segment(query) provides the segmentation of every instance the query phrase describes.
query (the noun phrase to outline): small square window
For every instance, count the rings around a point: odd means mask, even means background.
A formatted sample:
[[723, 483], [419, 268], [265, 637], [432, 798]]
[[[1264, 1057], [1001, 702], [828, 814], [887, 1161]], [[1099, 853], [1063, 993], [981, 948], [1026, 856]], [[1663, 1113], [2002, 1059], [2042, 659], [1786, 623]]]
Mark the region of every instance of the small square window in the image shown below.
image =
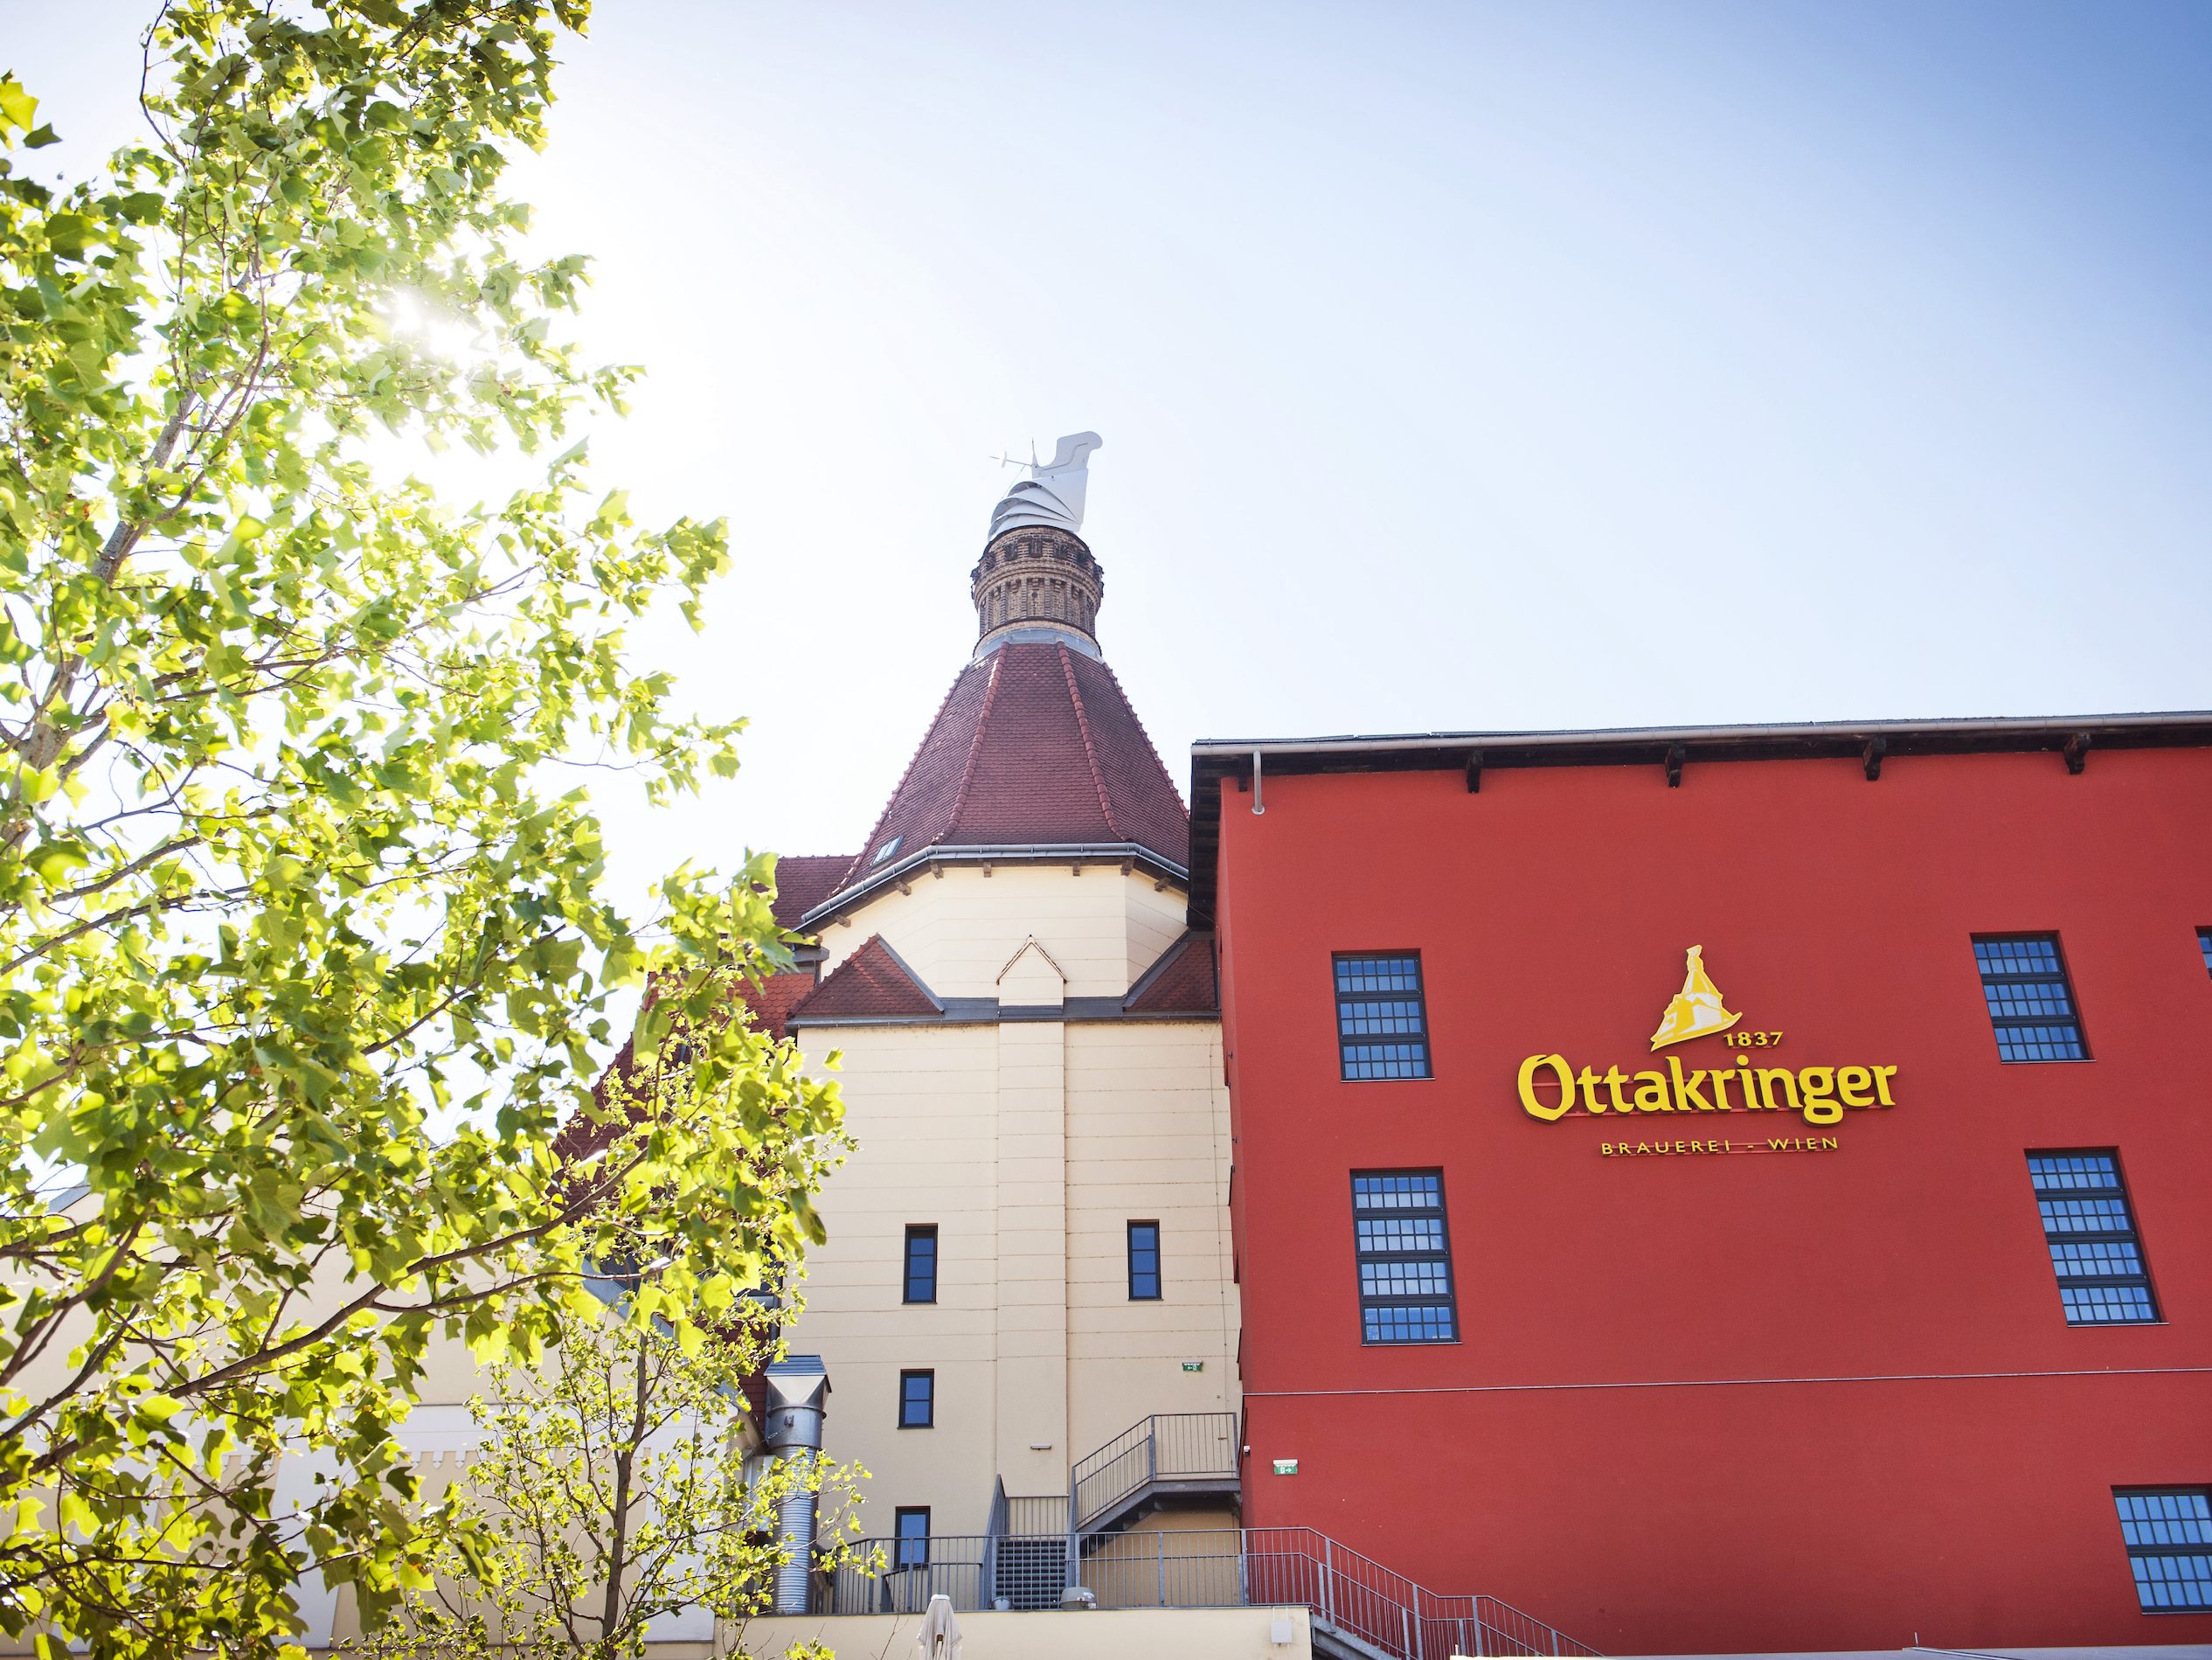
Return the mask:
[[934, 1373], [928, 1370], [907, 1370], [900, 1372], [900, 1395], [898, 1427], [902, 1428], [933, 1427]]
[[929, 1566], [930, 1510], [927, 1506], [898, 1507], [895, 1511], [896, 1552], [895, 1567], [898, 1569], [920, 1568]]
[[904, 1302], [907, 1303], [934, 1303], [937, 1300], [938, 1233], [937, 1225], [907, 1225], [905, 1235]]
[[1161, 1296], [1160, 1227], [1156, 1221], [1130, 1221], [1127, 1226], [1128, 1296], [1132, 1300], [1159, 1300]]
[[1973, 937], [1973, 946], [2001, 1061], [2084, 1060], [2090, 1058], [2079, 1015], [2056, 934]]
[[1432, 1074], [1419, 955], [1416, 953], [1339, 955], [1333, 959], [1342, 1074], [1346, 1080], [1428, 1079]]
[[2029, 1152], [2028, 1158], [2034, 1188], [2068, 1323], [2077, 1326], [2157, 1323], [2160, 1319], [2137, 1230], [2114, 1149]]
[[903, 842], [903, 835], [895, 835], [887, 838], [876, 848], [870, 860], [870, 868], [881, 865], [898, 852]]
[[2200, 1488], [2116, 1489], [2113, 1494], [2142, 1613], [2212, 1611], [2212, 1491]]

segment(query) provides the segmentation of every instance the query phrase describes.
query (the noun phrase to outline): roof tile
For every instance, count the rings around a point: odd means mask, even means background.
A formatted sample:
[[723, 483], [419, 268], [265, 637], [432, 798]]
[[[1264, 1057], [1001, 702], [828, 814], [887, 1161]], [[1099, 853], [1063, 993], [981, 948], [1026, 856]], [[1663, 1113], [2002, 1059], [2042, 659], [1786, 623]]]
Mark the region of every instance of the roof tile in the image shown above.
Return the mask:
[[802, 1025], [811, 1019], [926, 1017], [941, 1012], [942, 1005], [909, 971], [878, 934], [873, 934], [787, 1012], [787, 1022]]
[[836, 890], [845, 872], [855, 863], [853, 855], [787, 856], [778, 858], [775, 872], [777, 892], [773, 911], [778, 923], [787, 929]]
[[822, 899], [857, 885], [875, 867], [932, 847], [1135, 844], [1179, 866], [1188, 864], [1189, 816], [1175, 785], [1110, 668], [1057, 642], [1013, 642], [968, 664], [956, 678], [866, 844]]
[[1212, 935], [1187, 931], [1168, 948], [1133, 988], [1123, 1006], [1131, 1013], [1155, 1014], [1182, 1013], [1215, 1014], [1219, 1010]]

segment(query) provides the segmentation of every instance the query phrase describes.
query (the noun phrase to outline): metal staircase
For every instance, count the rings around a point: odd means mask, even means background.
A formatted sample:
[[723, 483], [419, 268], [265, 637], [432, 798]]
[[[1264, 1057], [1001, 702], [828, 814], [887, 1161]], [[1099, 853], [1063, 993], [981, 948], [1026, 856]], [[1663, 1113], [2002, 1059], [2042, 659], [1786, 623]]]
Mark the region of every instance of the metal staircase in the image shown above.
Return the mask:
[[1314, 1651], [1326, 1660], [1448, 1660], [1448, 1656], [1595, 1656], [1598, 1651], [1493, 1596], [1441, 1596], [1309, 1527], [1129, 1531], [1154, 1509], [1238, 1498], [1237, 1418], [1231, 1413], [1159, 1414], [1143, 1420], [1075, 1464], [1066, 1497], [1010, 1497], [997, 1488], [984, 1535], [858, 1542], [863, 1559], [875, 1544], [890, 1567], [881, 1574], [846, 1568], [823, 1587], [817, 1613], [919, 1612], [932, 1594], [947, 1594], [960, 1611], [1000, 1606], [1016, 1610], [1053, 1609], [1072, 1596], [1103, 1608], [1303, 1606], [1309, 1610]]
[[1077, 1462], [1071, 1471], [1068, 1532], [1079, 1545], [1127, 1527], [1144, 1514], [1168, 1504], [1216, 1498], [1236, 1504], [1240, 1495], [1236, 1413], [1224, 1412], [1151, 1415]]
[[1333, 1660], [1446, 1660], [1449, 1656], [1596, 1656], [1598, 1651], [1494, 1596], [1438, 1594], [1311, 1528], [1286, 1527], [1241, 1531], [1245, 1602], [1253, 1605], [1303, 1605], [1309, 1608], [1314, 1651]]

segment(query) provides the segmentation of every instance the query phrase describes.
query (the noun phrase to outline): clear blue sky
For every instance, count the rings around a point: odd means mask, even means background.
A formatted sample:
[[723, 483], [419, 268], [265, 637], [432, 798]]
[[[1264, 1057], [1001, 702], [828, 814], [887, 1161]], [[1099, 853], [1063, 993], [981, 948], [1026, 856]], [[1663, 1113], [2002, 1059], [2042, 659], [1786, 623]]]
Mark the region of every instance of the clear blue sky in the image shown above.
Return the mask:
[[[700, 706], [753, 716], [745, 774], [697, 807], [651, 818], [611, 795], [628, 880], [750, 844], [808, 852], [857, 847], [973, 638], [965, 580], [1004, 474], [990, 454], [1095, 427], [1088, 533], [1108, 573], [1103, 642], [1175, 774], [1196, 736], [2203, 707], [2212, 703], [2212, 6], [1865, 3], [1148, 6], [628, 2], [607, 5], [564, 73], [552, 150], [521, 175], [548, 246], [598, 256], [587, 342], [652, 373], [633, 420], [598, 445], [601, 475], [649, 511], [730, 517], [739, 564], [697, 639], [673, 627], [649, 642]], [[45, 100], [72, 166], [126, 129], [143, 0], [1, 1], [0, 52]]]

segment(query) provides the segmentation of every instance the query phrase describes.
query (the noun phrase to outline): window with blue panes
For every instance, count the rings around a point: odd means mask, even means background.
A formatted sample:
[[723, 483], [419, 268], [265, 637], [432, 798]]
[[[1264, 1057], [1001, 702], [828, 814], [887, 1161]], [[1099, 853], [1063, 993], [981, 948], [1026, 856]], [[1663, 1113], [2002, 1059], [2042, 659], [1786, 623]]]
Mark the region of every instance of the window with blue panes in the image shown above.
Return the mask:
[[1157, 1221], [1132, 1221], [1127, 1224], [1128, 1295], [1131, 1300], [1159, 1300], [1161, 1296], [1160, 1228]]
[[1425, 1080], [1431, 1076], [1430, 1052], [1418, 954], [1411, 953], [1341, 955], [1333, 958], [1342, 1073], [1345, 1080]]
[[1356, 1172], [1351, 1177], [1363, 1343], [1374, 1344], [1458, 1341], [1456, 1314], [1440, 1170]]
[[1977, 936], [1972, 942], [2001, 1061], [2086, 1060], [2089, 1057], [2082, 1025], [2056, 934]]
[[901, 1372], [898, 1427], [933, 1427], [934, 1371], [910, 1370]]
[[2212, 1494], [2203, 1488], [2115, 1489], [2114, 1497], [2142, 1613], [2212, 1611]]
[[2212, 928], [2201, 928], [2196, 932], [2201, 953], [2209, 975], [2212, 975]]
[[899, 1507], [895, 1510], [896, 1552], [895, 1567], [901, 1569], [926, 1567], [929, 1564], [930, 1511], [929, 1507]]
[[908, 1225], [905, 1229], [905, 1247], [904, 1301], [907, 1303], [934, 1303], [937, 1300], [938, 1233], [937, 1225]]
[[2158, 1323], [2160, 1317], [2115, 1150], [2029, 1152], [2030, 1173], [2068, 1323], [2077, 1325]]

